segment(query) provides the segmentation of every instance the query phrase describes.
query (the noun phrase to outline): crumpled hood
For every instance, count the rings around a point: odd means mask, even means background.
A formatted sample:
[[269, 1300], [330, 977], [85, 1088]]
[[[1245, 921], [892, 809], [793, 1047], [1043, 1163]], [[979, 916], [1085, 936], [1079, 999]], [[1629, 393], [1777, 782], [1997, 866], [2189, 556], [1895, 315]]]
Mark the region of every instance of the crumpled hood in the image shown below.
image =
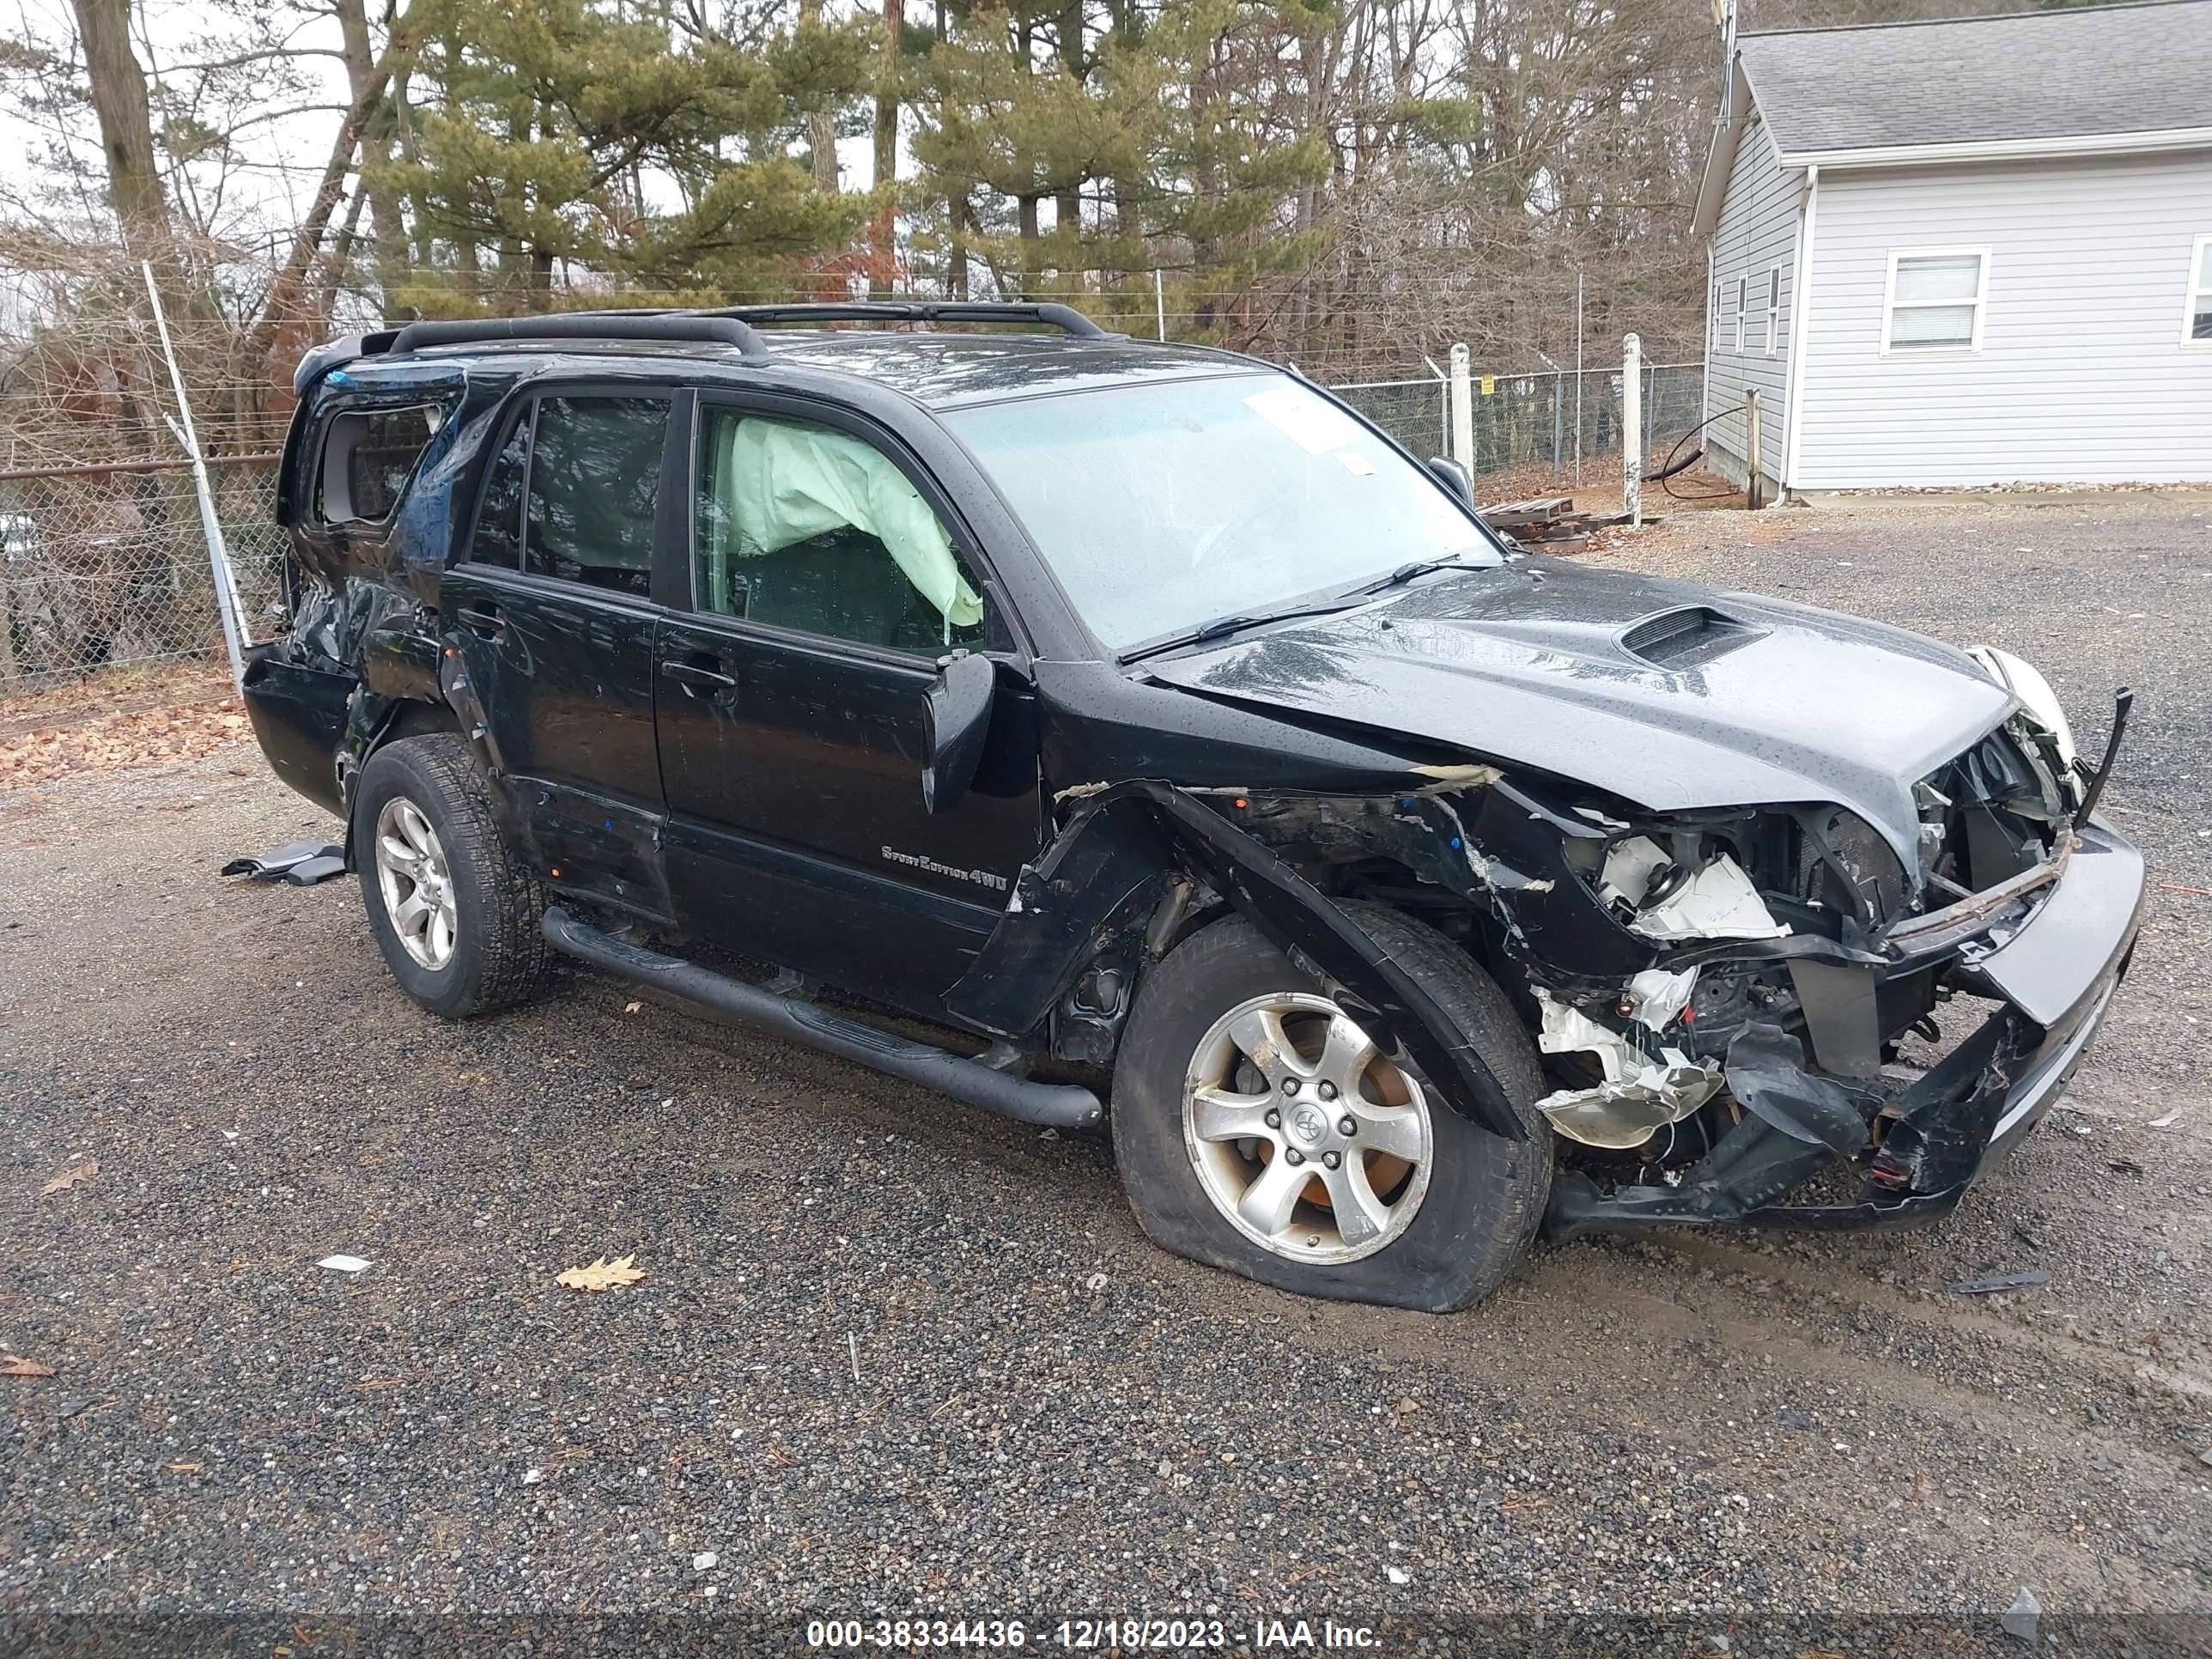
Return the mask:
[[[1856, 811], [1881, 830], [1911, 869], [1918, 819], [1911, 787], [1998, 724], [2014, 700], [1963, 653], [1905, 630], [1788, 602], [1544, 559], [1418, 584], [1393, 602], [1144, 664], [1156, 679], [1198, 692], [1425, 738], [1481, 758], [1586, 782], [1659, 811], [1710, 806], [1827, 801]], [[1638, 625], [1695, 606], [1711, 614]], [[1668, 636], [1632, 650], [1636, 636]]]

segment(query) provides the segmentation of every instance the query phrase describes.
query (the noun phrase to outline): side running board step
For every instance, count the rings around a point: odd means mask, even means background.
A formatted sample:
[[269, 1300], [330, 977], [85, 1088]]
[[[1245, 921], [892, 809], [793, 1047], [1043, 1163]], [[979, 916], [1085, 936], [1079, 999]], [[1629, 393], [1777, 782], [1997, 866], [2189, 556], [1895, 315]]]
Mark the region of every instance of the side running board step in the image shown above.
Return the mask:
[[1012, 1120], [1054, 1127], [1075, 1127], [1097, 1123], [1104, 1114], [1097, 1095], [1081, 1085], [1036, 1083], [935, 1047], [907, 1039], [671, 956], [623, 941], [575, 919], [557, 904], [544, 912], [541, 932], [554, 949], [689, 1003], [725, 1021], [761, 1029], [799, 1044], [928, 1088]]

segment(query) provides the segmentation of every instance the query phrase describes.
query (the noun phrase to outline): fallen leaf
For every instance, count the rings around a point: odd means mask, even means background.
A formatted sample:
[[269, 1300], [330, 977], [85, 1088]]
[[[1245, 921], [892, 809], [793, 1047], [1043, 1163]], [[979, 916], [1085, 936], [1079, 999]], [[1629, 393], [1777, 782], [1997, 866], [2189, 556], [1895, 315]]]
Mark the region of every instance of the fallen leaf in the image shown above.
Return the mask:
[[44, 1196], [69, 1188], [81, 1182], [96, 1176], [100, 1170], [97, 1159], [88, 1159], [82, 1163], [47, 1182], [40, 1188], [40, 1195]]
[[630, 1000], [624, 1005], [624, 1013], [633, 1015], [641, 1012], [642, 1007], [641, 1000]]
[[646, 1278], [644, 1271], [635, 1268], [634, 1253], [611, 1261], [602, 1256], [586, 1267], [568, 1268], [556, 1276], [556, 1284], [580, 1291], [597, 1293], [634, 1284]]
[[2148, 1121], [2146, 1127], [2155, 1128], [2165, 1128], [2172, 1126], [2178, 1121], [2181, 1115], [2179, 1108], [2160, 1117]]
[[12, 1354], [0, 1357], [0, 1376], [31, 1378], [52, 1378], [57, 1374], [52, 1367]]
[[201, 1462], [177, 1462], [170, 1463], [167, 1467], [170, 1472], [188, 1474], [198, 1474], [205, 1473], [205, 1466]]
[[340, 1254], [324, 1258], [316, 1264], [319, 1267], [349, 1274], [358, 1273], [366, 1270], [372, 1264], [365, 1259], [350, 1255]]

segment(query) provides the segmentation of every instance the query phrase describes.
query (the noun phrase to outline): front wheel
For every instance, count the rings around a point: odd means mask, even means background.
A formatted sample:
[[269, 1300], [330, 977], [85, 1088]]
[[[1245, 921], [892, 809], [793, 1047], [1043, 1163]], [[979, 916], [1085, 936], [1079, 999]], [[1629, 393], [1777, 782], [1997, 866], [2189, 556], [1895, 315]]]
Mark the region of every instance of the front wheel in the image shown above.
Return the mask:
[[443, 1018], [465, 1018], [515, 1005], [533, 994], [544, 979], [548, 955], [538, 929], [545, 896], [502, 835], [486, 785], [465, 741], [456, 734], [436, 734], [397, 741], [376, 751], [362, 771], [354, 805], [356, 859], [373, 932], [394, 977], [414, 1000]]
[[1149, 1236], [1172, 1252], [1299, 1293], [1445, 1312], [1470, 1305], [1496, 1288], [1533, 1239], [1547, 1198], [1552, 1170], [1550, 1130], [1533, 1105], [1544, 1089], [1534, 1048], [1498, 987], [1441, 936], [1383, 907], [1352, 905], [1346, 913], [1426, 988], [1498, 1078], [1529, 1132], [1528, 1141], [1510, 1142], [1466, 1121], [1409, 1066], [1392, 1061], [1331, 996], [1240, 917], [1221, 921], [1191, 936], [1145, 979], [1116, 1061], [1113, 1093], [1116, 1158], [1134, 1211]]

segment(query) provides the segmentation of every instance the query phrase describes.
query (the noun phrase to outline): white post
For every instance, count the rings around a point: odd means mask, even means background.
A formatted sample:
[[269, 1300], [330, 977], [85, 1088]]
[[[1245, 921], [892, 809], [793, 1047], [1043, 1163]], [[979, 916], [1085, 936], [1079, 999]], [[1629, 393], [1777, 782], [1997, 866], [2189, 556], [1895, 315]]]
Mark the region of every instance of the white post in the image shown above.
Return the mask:
[[1475, 471], [1472, 398], [1471, 352], [1465, 343], [1454, 343], [1448, 357], [1450, 368], [1449, 389], [1452, 457], [1472, 479]]
[[1158, 339], [1163, 343], [1166, 338], [1164, 319], [1164, 283], [1162, 273], [1156, 268], [1154, 274], [1155, 283], [1156, 319]]
[[1643, 398], [1639, 335], [1632, 331], [1624, 337], [1622, 394], [1623, 510], [1632, 527], [1640, 526], [1642, 513], [1642, 469], [1645, 460], [1642, 439]]
[[222, 535], [209, 477], [198, 441], [185, 388], [155, 285], [150, 262], [141, 262], [144, 281], [179, 408], [181, 424], [163, 416], [190, 460], [222, 623], [234, 686], [242, 687], [242, 649], [250, 642]]

